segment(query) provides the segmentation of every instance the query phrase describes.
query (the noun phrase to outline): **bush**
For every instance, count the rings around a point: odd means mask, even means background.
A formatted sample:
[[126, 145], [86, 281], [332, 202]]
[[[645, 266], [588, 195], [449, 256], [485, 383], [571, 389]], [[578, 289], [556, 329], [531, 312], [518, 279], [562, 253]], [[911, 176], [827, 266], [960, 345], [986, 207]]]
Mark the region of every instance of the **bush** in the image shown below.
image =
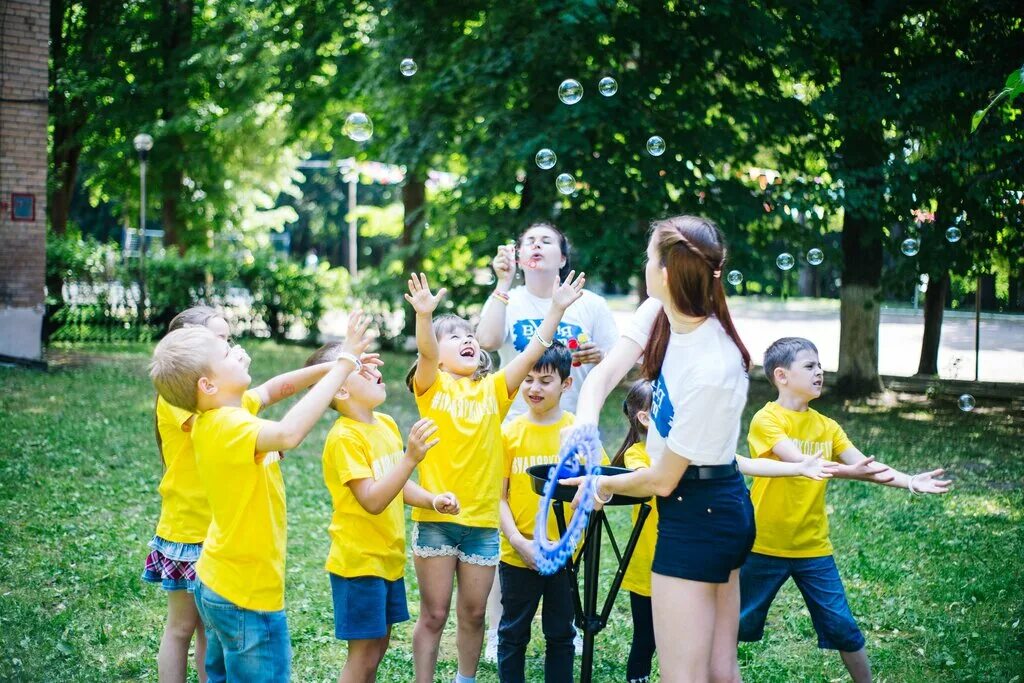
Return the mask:
[[315, 341], [327, 297], [335, 306], [349, 297], [347, 272], [322, 264], [317, 268], [305, 267], [266, 251], [258, 254], [190, 251], [182, 257], [173, 249], [148, 255], [145, 262], [145, 306], [140, 310], [137, 259], [123, 259], [116, 244], [103, 244], [76, 235], [58, 236], [50, 234], [47, 243], [47, 327], [49, 341], [138, 341], [160, 336], [175, 313], [199, 303], [224, 309], [237, 335], [268, 336], [281, 340], [297, 333], [303, 339]]

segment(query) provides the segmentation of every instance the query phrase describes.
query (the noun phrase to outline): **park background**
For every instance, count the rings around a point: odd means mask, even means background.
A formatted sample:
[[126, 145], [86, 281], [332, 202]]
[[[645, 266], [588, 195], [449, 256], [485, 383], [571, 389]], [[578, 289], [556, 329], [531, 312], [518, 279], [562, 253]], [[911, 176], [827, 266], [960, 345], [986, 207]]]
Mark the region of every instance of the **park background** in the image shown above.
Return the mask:
[[[1, 166], [4, 197], [22, 181], [8, 162], [31, 142], [15, 136], [22, 108], [45, 109], [45, 173], [33, 240], [18, 240], [4, 209], [3, 278], [38, 254], [39, 353], [15, 353], [30, 368], [0, 368], [0, 517], [0, 678], [23, 680], [153, 679], [164, 597], [137, 579], [159, 505], [146, 358], [174, 313], [199, 301], [222, 307], [253, 358], [256, 380], [301, 363], [315, 343], [338, 335], [355, 304], [375, 314], [392, 384], [388, 408], [407, 429], [416, 410], [397, 380], [410, 362], [402, 297], [406, 273], [420, 269], [450, 289], [449, 309], [472, 317], [491, 289], [490, 256], [533, 220], [553, 220], [569, 237], [590, 285], [609, 297], [620, 323], [641, 297], [643, 248], [650, 220], [684, 211], [714, 218], [729, 240], [730, 304], [755, 359], [774, 337], [801, 333], [820, 344], [831, 390], [822, 404], [862, 449], [907, 471], [949, 466], [957, 489], [940, 501], [843, 481], [828, 494], [838, 559], [880, 680], [1012, 680], [1023, 675], [1021, 576], [1021, 385], [1024, 380], [1024, 134], [1020, 105], [1024, 40], [1021, 8], [1013, 2], [586, 2], [556, 3], [177, 0], [165, 3], [7, 0], [3, 9]], [[290, 495], [288, 601], [296, 655], [295, 680], [334, 680], [345, 654], [331, 636], [325, 558], [330, 504], [318, 467], [326, 421], [284, 465]], [[842, 680], [838, 659], [816, 652], [808, 619], [792, 586], [773, 610], [766, 642], [740, 648], [747, 680]], [[597, 678], [618, 678], [628, 643], [628, 609], [622, 600], [599, 642]], [[408, 680], [411, 629], [398, 629], [382, 680]], [[606, 446], [615, 447], [625, 427], [615, 408], [607, 411]], [[559, 84], [579, 80], [584, 97], [572, 105], [559, 101]], [[35, 77], [41, 97], [9, 96], [11, 85]], [[42, 45], [45, 68], [21, 70], [18, 59]], [[771, 397], [766, 384], [754, 383], [746, 417]], [[369, 138], [344, 124], [357, 111], [374, 124]], [[558, 154], [554, 168], [540, 169], [534, 155], [544, 147]], [[4, 279], [3, 304], [15, 306], [20, 294]], [[442, 650], [442, 670], [453, 673], [453, 647]], [[606, 97], [597, 84], [614, 77], [617, 91]], [[648, 150], [652, 135], [664, 139], [663, 154]], [[565, 195], [555, 187], [561, 173], [572, 176]], [[973, 411], [957, 407], [965, 393], [975, 400]], [[410, 564], [411, 608], [417, 598]]]

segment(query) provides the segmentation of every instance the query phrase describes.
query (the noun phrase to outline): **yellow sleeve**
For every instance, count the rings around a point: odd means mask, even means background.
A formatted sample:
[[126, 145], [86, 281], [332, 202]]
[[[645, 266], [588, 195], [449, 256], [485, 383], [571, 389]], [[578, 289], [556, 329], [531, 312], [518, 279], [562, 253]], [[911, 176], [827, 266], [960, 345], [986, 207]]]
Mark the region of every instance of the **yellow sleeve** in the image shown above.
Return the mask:
[[447, 382], [451, 381], [449, 375], [438, 367], [433, 384], [425, 389], [422, 393], [416, 393], [415, 380], [413, 378], [413, 390], [415, 402], [421, 416], [425, 415], [431, 405], [434, 396], [443, 386]]
[[172, 426], [180, 429], [193, 417], [193, 413], [178, 407], [172, 405], [161, 397], [158, 397], [157, 406], [157, 415], [158, 425], [171, 427]]
[[373, 478], [373, 472], [371, 464], [371, 448], [365, 439], [350, 432], [345, 432], [337, 438], [331, 447], [330, 457], [333, 462], [340, 484], [345, 485], [351, 481], [360, 479]]
[[854, 446], [853, 444], [839, 424], [833, 420], [830, 420], [832, 429], [832, 442], [833, 446], [832, 451], [834, 460], [838, 460], [841, 453]]
[[501, 370], [488, 377], [493, 383], [496, 398], [501, 419], [505, 418], [515, 399], [519, 390], [519, 386], [512, 392], [508, 391], [506, 374], [504, 370]]
[[263, 408], [262, 403], [257, 393], [253, 390], [248, 390], [243, 394], [242, 401], [242, 407], [255, 416]]
[[650, 460], [642, 443], [638, 443], [628, 448], [624, 455], [624, 467], [631, 469], [640, 469], [650, 467]]
[[611, 463], [608, 454], [602, 446], [601, 452], [601, 456], [600, 465], [610, 465]]
[[748, 445], [751, 457], [756, 458], [771, 454], [773, 446], [790, 437], [786, 434], [783, 424], [776, 417], [766, 410], [760, 410], [752, 419], [748, 436]]

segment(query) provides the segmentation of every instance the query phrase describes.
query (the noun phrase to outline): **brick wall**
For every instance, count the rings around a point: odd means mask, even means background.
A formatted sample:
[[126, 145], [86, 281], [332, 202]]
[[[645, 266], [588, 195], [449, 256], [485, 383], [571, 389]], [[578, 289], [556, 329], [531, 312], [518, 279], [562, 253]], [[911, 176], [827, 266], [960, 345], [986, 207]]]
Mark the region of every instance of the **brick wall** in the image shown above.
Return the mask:
[[[0, 68], [2, 75], [0, 86], [0, 233], [0, 355], [36, 359], [41, 356], [40, 336], [44, 297], [47, 159], [47, 116], [49, 0], [1, 0], [0, 5]], [[12, 193], [27, 193], [35, 195], [35, 220], [31, 222], [12, 221], [11, 214]]]

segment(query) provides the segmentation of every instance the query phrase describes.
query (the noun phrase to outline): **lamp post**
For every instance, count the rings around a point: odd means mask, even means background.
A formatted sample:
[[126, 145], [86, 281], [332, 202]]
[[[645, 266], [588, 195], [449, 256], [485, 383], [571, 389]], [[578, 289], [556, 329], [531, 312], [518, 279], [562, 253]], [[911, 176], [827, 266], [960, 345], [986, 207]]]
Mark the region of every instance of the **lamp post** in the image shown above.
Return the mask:
[[138, 318], [141, 324], [144, 318], [146, 293], [145, 288], [145, 241], [146, 219], [146, 177], [148, 154], [153, 145], [153, 138], [149, 134], [141, 133], [134, 137], [133, 142], [134, 147], [138, 154], [140, 165], [140, 213], [139, 236], [139, 276], [140, 296], [138, 304]]

